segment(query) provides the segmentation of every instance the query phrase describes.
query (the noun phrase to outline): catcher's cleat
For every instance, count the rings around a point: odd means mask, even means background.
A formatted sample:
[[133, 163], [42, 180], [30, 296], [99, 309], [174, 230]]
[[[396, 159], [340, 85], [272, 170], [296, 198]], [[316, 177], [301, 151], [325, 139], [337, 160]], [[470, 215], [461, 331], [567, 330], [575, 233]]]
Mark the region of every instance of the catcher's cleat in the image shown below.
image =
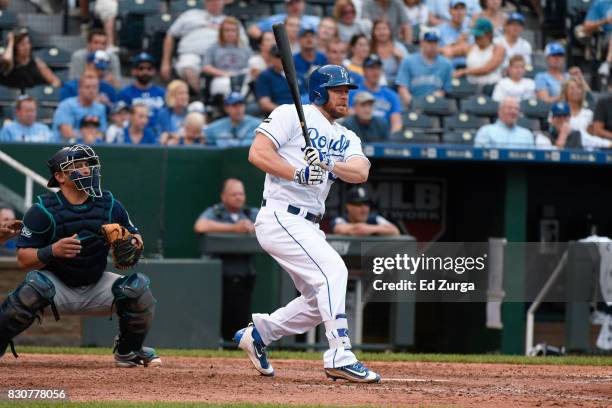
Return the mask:
[[123, 355], [116, 352], [114, 353], [115, 365], [122, 368], [130, 368], [142, 365], [145, 367], [160, 367], [162, 364], [161, 358], [158, 356], [153, 348], [143, 347], [138, 351], [133, 351]]
[[12, 353], [15, 358], [19, 358], [15, 350], [15, 348], [14, 344], [12, 340], [0, 340], [0, 359], [5, 353], [7, 348], [10, 346], [11, 350]]
[[270, 377], [274, 376], [274, 370], [272, 366], [267, 360], [266, 347], [252, 322], [247, 327], [237, 331], [234, 337], [234, 341], [239, 345], [237, 346], [246, 352], [254, 367], [261, 375]]
[[337, 368], [325, 368], [326, 377], [333, 379], [335, 381], [338, 379], [344, 379], [352, 382], [369, 383], [377, 383], [381, 381], [380, 375], [368, 369], [360, 362]]

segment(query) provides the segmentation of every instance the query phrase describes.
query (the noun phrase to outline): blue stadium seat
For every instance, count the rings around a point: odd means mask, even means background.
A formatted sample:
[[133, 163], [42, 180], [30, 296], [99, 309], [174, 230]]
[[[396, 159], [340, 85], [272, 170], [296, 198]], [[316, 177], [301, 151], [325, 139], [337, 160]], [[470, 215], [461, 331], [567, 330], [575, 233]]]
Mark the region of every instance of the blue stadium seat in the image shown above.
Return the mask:
[[17, 97], [22, 93], [19, 89], [11, 88], [0, 85], [0, 106], [13, 106]]
[[410, 130], [400, 130], [402, 131], [393, 132], [391, 135], [389, 140], [392, 142], [401, 143], [408, 143], [431, 144], [437, 144], [440, 142], [438, 134], [430, 133], [418, 132]]
[[407, 112], [402, 112], [402, 122], [404, 127], [413, 130], [425, 132], [438, 132], [441, 130], [440, 126], [440, 122], [438, 117], [430, 116], [412, 111]]
[[47, 36], [54, 35], [60, 35], [64, 34], [64, 27], [63, 16], [60, 14], [56, 15], [34, 14], [20, 14], [19, 17], [20, 24], [38, 32], [43, 33]]
[[0, 10], [0, 30], [10, 30], [15, 28], [18, 24], [17, 14], [15, 12], [6, 10]]
[[118, 12], [119, 15], [133, 14], [138, 15], [154, 14], [160, 11], [160, 6], [162, 2], [157, 0], [123, 0], [118, 2], [119, 7]]
[[499, 109], [499, 103], [491, 99], [490, 97], [482, 95], [473, 95], [466, 100], [462, 102], [462, 109], [463, 111], [476, 116], [484, 117], [493, 118], [497, 117], [498, 107]]
[[463, 129], [465, 130], [444, 132], [442, 135], [442, 143], [454, 144], [473, 145], [476, 133], [476, 130]]
[[450, 92], [448, 92], [446, 96], [451, 98], [458, 99], [464, 99], [476, 94], [478, 91], [478, 86], [469, 82], [465, 77], [460, 78], [453, 78], [451, 82], [452, 88]]
[[420, 111], [428, 115], [441, 116], [447, 116], [455, 114], [457, 111], [457, 104], [455, 100], [436, 97], [432, 95], [420, 98], [415, 98], [412, 102], [411, 106], [413, 110]]
[[531, 118], [540, 119], [547, 119], [552, 105], [536, 98], [533, 98], [528, 100], [523, 100], [520, 105], [521, 112], [527, 117]]
[[489, 121], [482, 117], [466, 114], [468, 113], [460, 113], [454, 116], [446, 117], [444, 120], [444, 127], [445, 131], [463, 130], [465, 129], [476, 130], [480, 128], [480, 127], [489, 123]]
[[41, 58], [49, 67], [56, 68], [64, 68], [68, 67], [71, 59], [71, 53], [68, 52], [60, 48], [53, 47], [51, 48], [38, 50], [33, 53], [33, 57]]
[[26, 90], [26, 93], [36, 99], [41, 105], [48, 106], [57, 106], [60, 101], [60, 92], [59, 88], [54, 87], [47, 85], [41, 85]]
[[169, 12], [174, 15], [178, 13], [181, 13], [185, 11], [191, 9], [196, 8], [203, 9], [203, 0], [171, 0], [169, 7]]
[[542, 130], [542, 128], [540, 120], [536, 119], [532, 119], [522, 116], [517, 121], [517, 125], [528, 129], [532, 131], [538, 131]]

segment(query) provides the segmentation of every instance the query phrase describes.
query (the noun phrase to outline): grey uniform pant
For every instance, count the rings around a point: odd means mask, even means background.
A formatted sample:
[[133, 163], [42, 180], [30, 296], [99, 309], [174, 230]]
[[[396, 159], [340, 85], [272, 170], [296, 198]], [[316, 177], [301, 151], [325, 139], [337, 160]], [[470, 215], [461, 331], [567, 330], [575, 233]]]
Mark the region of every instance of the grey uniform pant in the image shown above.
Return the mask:
[[60, 315], [76, 315], [99, 316], [108, 316], [112, 313], [111, 306], [113, 303], [112, 285], [121, 275], [110, 272], [104, 272], [98, 282], [89, 286], [71, 287], [67, 286], [52, 273], [47, 271], [39, 271], [52, 281], [56, 291], [54, 302]]

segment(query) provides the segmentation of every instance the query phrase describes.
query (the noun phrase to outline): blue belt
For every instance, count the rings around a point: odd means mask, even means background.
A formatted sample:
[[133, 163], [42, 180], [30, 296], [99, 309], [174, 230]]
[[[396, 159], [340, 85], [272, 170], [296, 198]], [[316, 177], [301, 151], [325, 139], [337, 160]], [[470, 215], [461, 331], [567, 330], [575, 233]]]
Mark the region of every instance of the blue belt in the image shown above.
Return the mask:
[[[318, 215], [308, 212], [306, 212], [305, 219], [316, 224], [320, 223], [322, 217], [320, 214]], [[298, 207], [292, 205], [288, 205], [287, 208], [287, 212], [292, 214], [295, 215], [300, 215], [300, 214], [302, 210]], [[266, 199], [262, 199], [261, 207], [265, 207], [266, 205]]]

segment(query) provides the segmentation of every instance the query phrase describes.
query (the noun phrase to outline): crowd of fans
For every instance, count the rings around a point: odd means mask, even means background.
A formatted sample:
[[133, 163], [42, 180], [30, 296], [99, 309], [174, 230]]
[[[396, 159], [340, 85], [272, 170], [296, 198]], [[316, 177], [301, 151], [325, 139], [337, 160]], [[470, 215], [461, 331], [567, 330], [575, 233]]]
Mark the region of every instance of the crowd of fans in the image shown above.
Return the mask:
[[[464, 110], [466, 97], [476, 95], [499, 109], [497, 115], [485, 117], [487, 123], [472, 129], [476, 146], [609, 147], [612, 136], [612, 108], [604, 94], [595, 105], [592, 91], [579, 66], [567, 67], [567, 49], [562, 42], [550, 41], [541, 52], [521, 36], [529, 20], [515, 8], [498, 0], [337, 0], [327, 16], [307, 15], [305, 0], [283, 0], [284, 12], [263, 17], [245, 24], [224, 11], [229, 2], [222, 0], [204, 0], [202, 8], [191, 8], [176, 16], [166, 32], [160, 62], [143, 50], [130, 57], [130, 67], [121, 65], [116, 44], [115, 21], [117, 14], [116, 0], [96, 0], [93, 9], [102, 22], [102, 28], [89, 30], [86, 47], [73, 53], [67, 78], [63, 83], [43, 61], [32, 54], [32, 40], [26, 27], [10, 31], [0, 67], [0, 84], [24, 92], [14, 103], [14, 117], [7, 119], [0, 133], [0, 141], [58, 142], [75, 141], [90, 143], [236, 146], [249, 144], [259, 121], [280, 104], [293, 103], [272, 32], [272, 24], [285, 22], [294, 57], [300, 90], [306, 102], [308, 77], [315, 67], [331, 63], [345, 66], [358, 88], [349, 94], [350, 116], [342, 121], [366, 142], [401, 141], [401, 134], [412, 127], [404, 118], [406, 113], [428, 114], [418, 101], [451, 99], [459, 107], [453, 112], [439, 114], [438, 128], [427, 130], [441, 134], [451, 129], [444, 124], [450, 114], [475, 114]], [[602, 30], [606, 41], [610, 41], [612, 1], [594, 0], [584, 22], [584, 31], [592, 35]], [[40, 85], [59, 88], [59, 101], [49, 125], [37, 121], [38, 102], [27, 90]], [[519, 125], [526, 102], [547, 108], [547, 117], [538, 117], [538, 126], [530, 129]], [[609, 75], [610, 52], [599, 68], [602, 74]], [[546, 66], [534, 70], [534, 61], [539, 55]], [[471, 92], [457, 96], [455, 88], [467, 86]]]

